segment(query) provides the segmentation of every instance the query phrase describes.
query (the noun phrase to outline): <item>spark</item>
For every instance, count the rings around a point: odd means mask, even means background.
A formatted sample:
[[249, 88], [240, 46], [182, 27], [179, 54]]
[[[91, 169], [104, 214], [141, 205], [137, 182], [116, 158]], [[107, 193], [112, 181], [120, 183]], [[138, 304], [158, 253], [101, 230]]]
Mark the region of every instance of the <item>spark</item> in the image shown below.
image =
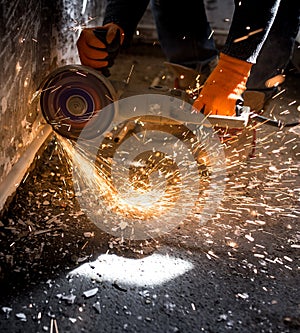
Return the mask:
[[298, 244], [291, 244], [291, 247], [294, 248], [300, 249], [300, 245]]
[[295, 141], [296, 139], [297, 141], [297, 138], [293, 138], [285, 142], [286, 145], [290, 143]]
[[59, 333], [58, 328], [57, 322], [56, 319], [52, 318], [51, 317], [50, 324], [50, 333]]
[[[85, 22], [81, 22], [75, 19], [72, 19], [72, 20], [75, 24], [75, 26], [73, 26], [70, 28], [68, 29], [71, 31], [78, 32], [80, 33], [88, 24], [90, 22], [96, 19], [96, 17], [88, 17], [88, 20]], [[82, 0], [85, 1], [87, 0]]]
[[135, 64], [132, 64], [127, 78], [125, 81], [126, 84], [129, 84], [130, 80], [134, 70]]
[[[89, 207], [88, 211], [96, 216], [98, 221], [102, 219], [101, 223], [111, 226], [111, 231], [124, 230], [132, 227], [132, 220], [134, 225], [140, 224], [145, 220], [154, 232], [159, 232], [169, 224], [168, 220], [179, 223], [178, 219], [183, 209], [192, 212], [195, 204], [198, 206], [197, 215], [201, 210], [209, 193], [209, 189], [195, 202], [191, 195], [191, 187], [195, 185], [193, 177], [199, 177], [197, 169], [191, 168], [191, 162], [185, 157], [181, 151], [183, 147], [178, 146], [180, 140], [176, 139], [174, 146], [179, 152], [175, 151], [169, 156], [154, 149], [145, 155], [144, 153], [136, 160], [129, 164], [130, 176], [127, 180], [127, 172], [124, 172], [124, 167], [128, 167], [126, 162], [129, 151], [119, 151], [117, 157], [111, 158], [109, 156], [105, 157], [105, 152], [109, 145], [109, 141], [101, 147], [103, 153], [98, 154], [96, 162], [90, 158], [87, 152], [83, 146], [76, 152], [75, 147], [70, 141], [62, 139], [62, 146], [73, 163], [73, 168], [77, 172], [75, 185], [84, 196], [85, 204]], [[145, 131], [131, 136], [140, 142], [147, 144], [148, 140]], [[205, 168], [209, 166], [210, 160], [205, 161], [207, 157], [202, 153], [203, 157], [199, 161]], [[205, 177], [201, 176], [202, 184], [199, 184], [200, 188], [206, 189], [208, 182]], [[197, 142], [186, 136], [189, 141], [195, 151]], [[128, 122], [123, 128], [126, 132], [130, 124], [137, 126], [135, 122]], [[165, 225], [161, 225], [160, 221], [162, 217], [167, 218]], [[172, 158], [177, 158], [184, 157], [176, 163], [172, 162]], [[138, 119], [139, 126], [144, 127], [144, 122]], [[106, 140], [111, 140], [114, 133], [110, 133]], [[167, 137], [162, 140], [162, 146], [166, 143]], [[112, 212], [118, 218], [113, 220]], [[188, 187], [182, 185], [188, 183], [192, 182]], [[182, 204], [176, 204], [179, 198]], [[99, 200], [103, 202], [100, 209]], [[150, 133], [150, 141], [154, 140]], [[212, 153], [212, 158], [218, 158], [218, 154], [214, 157]], [[185, 173], [180, 172], [185, 169]]]
[[255, 220], [255, 221], [250, 220], [246, 220], [246, 223], [251, 224], [257, 225], [261, 226], [266, 224], [266, 222], [264, 221]]
[[87, 2], [87, 0], [83, 0], [82, 6], [81, 15], [85, 15], [84, 14], [86, 10]]
[[272, 99], [276, 99], [276, 98], [285, 92], [286, 92], [286, 89], [282, 89], [282, 90], [273, 96], [272, 95]]
[[30, 79], [28, 78], [30, 77], [26, 77], [24, 81], [24, 88], [28, 87]]
[[18, 75], [21, 70], [22, 70], [22, 66], [20, 65], [19, 60], [16, 65], [16, 71]]
[[235, 43], [240, 42], [247, 39], [253, 35], [263, 31], [263, 29], [261, 28], [259, 29], [258, 29], [254, 31], [250, 32], [246, 35], [242, 37], [238, 38], [233, 41]]
[[227, 243], [227, 245], [233, 248], [238, 248], [238, 244], [234, 241], [233, 240], [229, 240]]
[[264, 254], [254, 253], [254, 257], [261, 258], [265, 258], [265, 255]]
[[254, 240], [254, 238], [250, 235], [245, 235], [245, 238], [249, 240], [251, 242], [255, 241]]
[[82, 77], [87, 77], [87, 74], [80, 71], [76, 71], [76, 74], [79, 75], [84, 76]]
[[295, 100], [293, 101], [292, 101], [287, 105], [290, 106], [296, 104], [298, 102]]
[[[111, 184], [108, 174], [105, 173], [105, 168], [109, 162], [104, 160], [100, 161], [104, 166], [94, 168], [93, 162], [90, 161], [82, 156], [77, 156], [78, 161], [77, 162], [80, 167], [81, 177], [85, 178], [90, 184], [90, 188], [96, 188], [104, 197], [109, 207], [116, 212], [134, 217], [146, 218], [148, 216], [159, 215], [167, 209], [174, 205], [171, 200], [176, 191], [176, 187], [170, 191], [170, 193], [165, 194], [161, 202], [158, 203], [157, 196], [162, 194], [158, 184], [158, 188], [149, 193], [147, 190], [139, 189], [138, 191], [132, 187], [133, 183], [126, 189], [120, 189], [116, 190]], [[123, 197], [117, 194], [123, 190], [126, 190]], [[90, 171], [94, 169], [94, 177], [91, 178]], [[69, 154], [73, 155], [75, 153], [69, 151]], [[65, 150], [68, 145], [64, 145]], [[71, 149], [70, 145], [67, 149]], [[167, 174], [165, 177], [168, 178]]]
[[105, 94], [105, 97], [112, 102], [113, 102], [115, 101], [111, 98], [113, 97], [108, 96], [110, 95]]
[[89, 242], [90, 241], [86, 241], [81, 248], [82, 251], [85, 247], [86, 247]]
[[[214, 244], [213, 236], [215, 232], [214, 228], [219, 229], [231, 236], [229, 232], [242, 239], [238, 242], [229, 237], [225, 238], [226, 245], [230, 247], [231, 260], [236, 259], [233, 255], [238, 251], [242, 242], [249, 244], [245, 239], [252, 243], [253, 249], [253, 256], [265, 263], [270, 262], [281, 265], [287, 269], [283, 264], [284, 260], [292, 262], [286, 258], [269, 259], [266, 248], [262, 245], [254, 243], [253, 232], [261, 232], [281, 216], [294, 218], [299, 213], [295, 212], [295, 204], [291, 202], [297, 196], [297, 190], [288, 191], [287, 187], [294, 183], [297, 169], [290, 166], [294, 163], [293, 158], [281, 161], [286, 151], [292, 149], [291, 145], [296, 149], [296, 138], [285, 138], [282, 131], [264, 131], [264, 124], [258, 123], [249, 128], [257, 130], [259, 135], [256, 141], [257, 158], [246, 162], [240, 160], [239, 155], [247, 148], [240, 146], [228, 154], [235, 161], [227, 166], [227, 171], [232, 174], [235, 167], [239, 169], [238, 176], [234, 177], [231, 175], [226, 179], [228, 187], [228, 193], [218, 211], [219, 215], [212, 218], [212, 228], [202, 237], [206, 237], [205, 244]], [[168, 159], [164, 158], [149, 171], [146, 167], [147, 163], [151, 163], [151, 158], [133, 160], [126, 166], [140, 171], [141, 176], [134, 175], [131, 179], [125, 176], [123, 167], [130, 151], [119, 151], [118, 159], [109, 157], [101, 158], [95, 164], [83, 150], [73, 167], [79, 168], [79, 182], [76, 186], [81, 187], [80, 181], [86, 185], [82, 187], [82, 195], [86, 197], [87, 205], [83, 211], [88, 211], [90, 203], [92, 209], [98, 205], [100, 218], [103, 216], [103, 210], [109, 210], [120, 217], [112, 227], [121, 230], [126, 230], [129, 218], [140, 223], [147, 223], [149, 216], [153, 216], [161, 220], [161, 224], [165, 223], [168, 212], [174, 218], [175, 213], [171, 210], [176, 204], [176, 197], [180, 191], [184, 191], [182, 185], [184, 179], [178, 180], [174, 176], [174, 186], [166, 193], [165, 181], [173, 175], [170, 171], [162, 172], [161, 167]], [[132, 135], [140, 144], [153, 142], [156, 138], [148, 137], [145, 130], [142, 135], [133, 132]], [[122, 161], [123, 165], [112, 177], [110, 170]], [[239, 137], [229, 137], [228, 144], [239, 143]], [[209, 251], [205, 254], [210, 258], [219, 258], [213, 251]], [[174, 143], [174, 154], [181, 153]], [[109, 140], [115, 139], [113, 133], [106, 144], [109, 148]], [[113, 178], [120, 178], [116, 184], [112, 183]], [[70, 158], [75, 156], [71, 147]], [[103, 201], [99, 209], [99, 196]], [[158, 178], [151, 179], [155, 172]], [[274, 148], [278, 141], [281, 146]], [[288, 245], [297, 248], [297, 244]], [[185, 164], [184, 160], [177, 164]], [[275, 107], [270, 111], [275, 113]], [[147, 169], [144, 175], [142, 169]], [[257, 273], [258, 269], [251, 267]], [[154, 115], [158, 110], [154, 108]], [[141, 127], [146, 125], [140, 122]], [[162, 144], [167, 140], [162, 139]], [[188, 197], [188, 191], [184, 194]], [[104, 223], [110, 223], [109, 219]], [[236, 223], [240, 223], [237, 229]]]

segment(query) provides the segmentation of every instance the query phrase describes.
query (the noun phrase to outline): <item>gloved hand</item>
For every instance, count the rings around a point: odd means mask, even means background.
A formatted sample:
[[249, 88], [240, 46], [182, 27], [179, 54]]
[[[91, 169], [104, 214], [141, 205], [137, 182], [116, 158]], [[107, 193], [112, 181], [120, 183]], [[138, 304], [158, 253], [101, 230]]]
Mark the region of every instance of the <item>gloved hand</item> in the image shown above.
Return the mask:
[[252, 64], [242, 60], [221, 53], [218, 64], [206, 81], [200, 93], [192, 106], [199, 111], [204, 112], [205, 115], [212, 114], [217, 115], [232, 116], [236, 116], [236, 106], [241, 98], [242, 93], [246, 90], [246, 83], [249, 76]]
[[77, 47], [80, 59], [82, 64], [97, 69], [101, 69], [112, 66], [115, 58], [124, 40], [124, 33], [123, 29], [119, 26], [113, 23], [109, 23], [105, 25], [100, 27], [83, 29], [77, 42]]

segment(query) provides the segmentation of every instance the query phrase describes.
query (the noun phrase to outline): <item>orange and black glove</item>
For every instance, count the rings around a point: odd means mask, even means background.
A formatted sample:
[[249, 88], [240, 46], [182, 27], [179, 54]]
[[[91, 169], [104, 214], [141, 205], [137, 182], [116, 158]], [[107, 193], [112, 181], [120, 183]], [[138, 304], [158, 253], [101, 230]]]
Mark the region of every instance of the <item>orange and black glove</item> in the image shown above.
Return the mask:
[[199, 111], [204, 112], [205, 115], [214, 115], [235, 116], [238, 104], [242, 101], [242, 95], [246, 88], [246, 83], [249, 77], [252, 64], [242, 60], [221, 53], [218, 64], [206, 81], [200, 94], [194, 102], [193, 107]]
[[102, 71], [107, 73], [107, 68], [112, 66], [117, 55], [124, 40], [124, 32], [122, 28], [116, 24], [112, 23], [107, 24], [99, 27], [83, 29], [77, 42], [77, 47], [81, 63], [86, 66], [90, 66], [91, 67]]

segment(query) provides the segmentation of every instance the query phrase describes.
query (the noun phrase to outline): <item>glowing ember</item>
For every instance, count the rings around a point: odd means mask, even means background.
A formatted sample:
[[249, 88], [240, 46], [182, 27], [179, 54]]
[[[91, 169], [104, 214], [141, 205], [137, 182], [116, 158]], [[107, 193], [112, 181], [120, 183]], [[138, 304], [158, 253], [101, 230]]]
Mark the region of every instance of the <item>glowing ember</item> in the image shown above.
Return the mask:
[[[147, 95], [146, 104], [144, 96], [134, 96], [134, 103], [128, 107], [128, 102], [132, 104], [132, 99], [125, 100], [125, 112], [120, 108], [121, 100], [118, 105], [120, 115], [126, 118], [129, 109], [132, 117], [123, 122], [112, 125], [110, 130], [99, 137], [92, 139], [85, 139], [83, 132], [75, 144], [62, 138], [62, 145], [72, 162], [74, 184], [81, 207], [97, 226], [110, 233], [127, 238], [143, 239], [166, 233], [170, 231], [183, 221], [191, 219], [196, 213], [199, 223], [204, 223], [214, 212], [217, 207], [214, 203], [221, 200], [224, 189], [224, 175], [226, 171], [224, 155], [223, 151], [224, 147], [217, 136], [212, 132], [211, 127], [205, 128], [199, 124], [199, 114], [189, 115], [197, 120], [197, 124], [190, 128], [180, 122], [176, 121], [176, 111], [180, 112], [179, 117], [185, 112], [182, 101], [164, 96], [152, 95]], [[160, 106], [172, 103], [166, 110], [172, 109], [172, 119], [164, 116]], [[152, 97], [154, 102], [149, 103], [148, 99]], [[150, 113], [145, 112], [148, 108]]]
[[[222, 144], [229, 162], [225, 165], [217, 162], [220, 150], [207, 140], [205, 131], [200, 134], [201, 144], [188, 135], [188, 130], [180, 131], [181, 139], [166, 131], [157, 131], [157, 126], [162, 126], [163, 122], [152, 125], [138, 117], [133, 123], [128, 122], [124, 134], [117, 123], [102, 139], [101, 143], [82, 142], [76, 146], [62, 139], [62, 145], [73, 161], [74, 181], [82, 208], [101, 229], [126, 238], [150, 238], [170, 231], [184, 220], [198, 221], [212, 221], [212, 228], [207, 233], [207, 244], [214, 244], [215, 230], [219, 229], [226, 232], [226, 244], [234, 251], [241, 247], [232, 236], [243, 236], [245, 243], [253, 244], [253, 248], [260, 249], [254, 230], [262, 230], [280, 218], [297, 218], [300, 213], [297, 207], [299, 203], [299, 190], [293, 185], [299, 174], [299, 164], [296, 158], [284, 158], [292, 150], [297, 154], [298, 141], [296, 132], [291, 130], [283, 131], [265, 126], [261, 123], [249, 127], [250, 133], [254, 127], [257, 132], [255, 159], [243, 158], [253, 143], [245, 141], [241, 145], [240, 134], [228, 136], [229, 140]], [[223, 193], [222, 183], [217, 177], [227, 171], [225, 195], [221, 194], [222, 201], [214, 201], [215, 193]], [[139, 115], [139, 103], [131, 105], [124, 117]], [[151, 104], [150, 114], [162, 114], [159, 103]], [[267, 254], [254, 251], [254, 257], [263, 259]], [[219, 211], [215, 217], [211, 213], [211, 205]], [[198, 134], [203, 130], [197, 117]], [[163, 126], [175, 127], [171, 121]], [[198, 226], [203, 228], [203, 222]]]

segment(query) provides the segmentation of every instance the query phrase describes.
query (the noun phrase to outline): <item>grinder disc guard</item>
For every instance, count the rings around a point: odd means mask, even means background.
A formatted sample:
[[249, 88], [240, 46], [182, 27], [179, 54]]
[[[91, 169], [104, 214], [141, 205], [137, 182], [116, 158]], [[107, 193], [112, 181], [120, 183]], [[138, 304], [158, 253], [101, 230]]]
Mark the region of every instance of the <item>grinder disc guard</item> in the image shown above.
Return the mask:
[[[85, 133], [89, 133], [90, 139], [105, 132], [110, 125], [115, 115], [115, 106], [113, 102], [116, 100], [116, 93], [110, 82], [100, 73], [93, 69], [79, 65], [66, 65], [51, 73], [44, 81], [41, 88], [42, 90], [40, 100], [41, 110], [46, 120], [53, 128], [56, 132], [65, 137], [72, 139], [77, 139], [84, 127], [86, 129]], [[111, 108], [106, 106], [111, 105]], [[104, 112], [101, 111], [105, 108]]]

